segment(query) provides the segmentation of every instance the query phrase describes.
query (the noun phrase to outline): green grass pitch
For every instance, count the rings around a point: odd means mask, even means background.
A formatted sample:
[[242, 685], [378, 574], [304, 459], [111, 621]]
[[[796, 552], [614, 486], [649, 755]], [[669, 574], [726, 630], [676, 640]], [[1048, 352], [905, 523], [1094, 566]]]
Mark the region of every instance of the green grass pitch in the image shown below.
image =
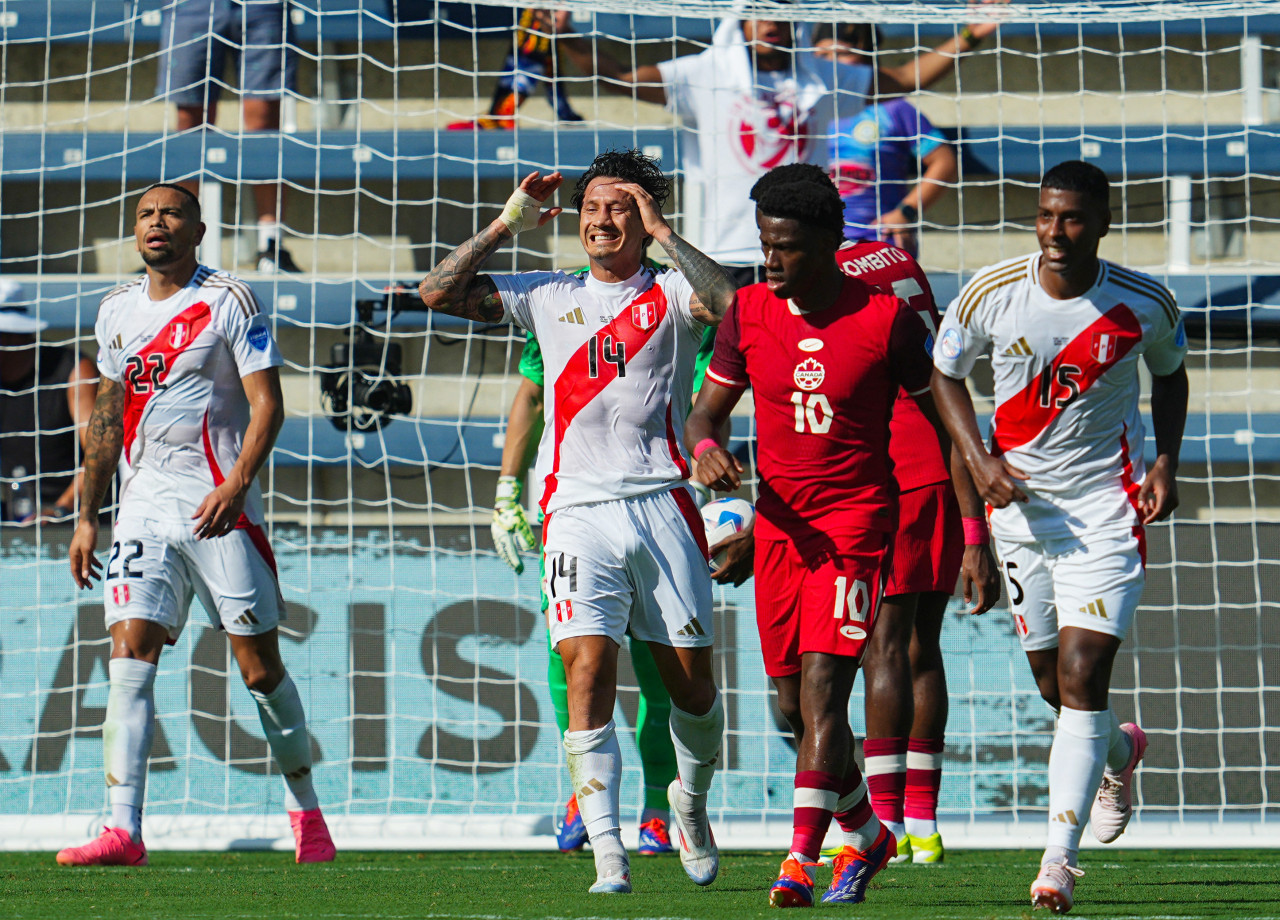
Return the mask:
[[[767, 888], [777, 872], [779, 854], [724, 853], [718, 880], [709, 889], [698, 889], [685, 878], [677, 857], [633, 858], [634, 895], [593, 897], [585, 892], [595, 873], [588, 853], [342, 853], [337, 864], [296, 867], [289, 853], [153, 853], [151, 867], [74, 870], [55, 866], [51, 853], [0, 853], [0, 917], [45, 920], [164, 918], [168, 920], [291, 920], [295, 918], [524, 920], [528, 918], [632, 918], [712, 920], [776, 916], [767, 906]], [[1117, 851], [1086, 851], [1073, 917], [1118, 920], [1129, 918], [1280, 920], [1280, 862], [1271, 851]], [[884, 920], [1032, 918], [1028, 895], [1038, 853], [960, 850], [939, 867], [890, 866], [875, 878], [865, 904], [829, 908]], [[819, 885], [829, 883], [829, 870], [820, 871]]]

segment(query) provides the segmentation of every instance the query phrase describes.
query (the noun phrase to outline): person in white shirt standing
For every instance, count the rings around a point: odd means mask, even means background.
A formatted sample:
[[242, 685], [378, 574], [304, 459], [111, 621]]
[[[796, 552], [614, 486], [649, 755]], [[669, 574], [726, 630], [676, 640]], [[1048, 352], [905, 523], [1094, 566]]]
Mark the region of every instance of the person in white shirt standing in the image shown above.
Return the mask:
[[[670, 727], [679, 772], [667, 790], [685, 871], [698, 885], [709, 885], [718, 873], [718, 853], [707, 817], [707, 797], [720, 755], [725, 716], [712, 673], [712, 597], [704, 528], [686, 483], [690, 465], [678, 442], [691, 394], [694, 362], [705, 326], [717, 326], [735, 298], [735, 284], [723, 268], [673, 232], [660, 211], [671, 187], [656, 161], [633, 150], [601, 153], [577, 183], [571, 202], [579, 212], [579, 238], [591, 266], [586, 276], [544, 271], [501, 275], [478, 274], [485, 260], [519, 231], [542, 226], [562, 211], [541, 206], [563, 183], [560, 173], [527, 175], [498, 218], [443, 259], [422, 281], [418, 291], [427, 308], [486, 323], [512, 322], [533, 333], [544, 351], [546, 394], [539, 470], [546, 473], [543, 495], [547, 609], [552, 643], [565, 661], [570, 725], [563, 738], [569, 769], [597, 866], [593, 893], [630, 893], [629, 861], [619, 831], [621, 763], [614, 722], [618, 649], [625, 634], [647, 643], [672, 701]], [[676, 268], [658, 271], [644, 265], [644, 254], [651, 240], [663, 247]]]
[[[269, 456], [284, 418], [278, 367], [284, 363], [255, 295], [245, 282], [197, 263], [195, 252], [205, 230], [197, 198], [180, 185], [160, 183], [145, 190], [136, 208], [135, 239], [147, 271], [104, 297], [96, 322], [100, 387], [88, 425], [81, 515], [69, 548], [72, 577], [82, 590], [103, 577], [107, 623], [112, 641], [109, 696], [104, 726], [104, 762], [112, 821], [95, 841], [57, 853], [61, 865], [147, 865], [140, 824], [155, 717], [154, 684], [161, 649], [179, 639], [194, 594], [214, 625], [226, 632], [245, 683], [257, 705], [266, 739], [285, 782], [285, 798], [300, 863], [333, 861], [335, 850], [312, 783], [310, 740], [300, 696], [280, 657], [277, 626], [284, 613], [272, 551], [262, 527], [265, 513], [256, 475]], [[119, 506], [105, 571], [96, 556], [99, 511], [118, 464], [121, 477]]]
[[998, 27], [995, 22], [973, 23], [955, 37], [897, 67], [876, 68], [821, 59], [796, 39], [797, 28], [790, 21], [726, 18], [717, 28], [712, 46], [699, 53], [630, 69], [583, 37], [561, 36], [558, 46], [584, 73], [603, 76], [606, 89], [664, 106], [683, 120], [682, 153], [686, 181], [683, 207], [690, 237], [711, 257], [732, 270], [739, 285], [755, 283], [762, 258], [750, 192], [756, 181], [775, 166], [805, 162], [828, 167], [828, 139], [837, 125], [858, 115], [871, 97], [912, 92], [927, 87], [951, 71], [960, 55], [969, 51]]
[[[932, 388], [940, 412], [987, 504], [1016, 628], [1042, 696], [1059, 715], [1049, 760], [1049, 835], [1039, 874], [1031, 888], [1032, 905], [1065, 914], [1073, 905], [1079, 845], [1088, 808], [1095, 837], [1107, 844], [1121, 835], [1132, 813], [1131, 778], [1148, 745], [1144, 732], [1133, 723], [1119, 724], [1108, 699], [1112, 665], [1141, 598], [1145, 577], [1145, 526], [1168, 517], [1178, 505], [1176, 474], [1188, 400], [1185, 331], [1173, 295], [1146, 275], [1098, 258], [1099, 243], [1110, 227], [1109, 182], [1093, 164], [1069, 160], [1050, 169], [1041, 181], [1036, 230], [1041, 251], [983, 269], [965, 286], [944, 317], [935, 346]], [[990, 348], [996, 401], [989, 448], [984, 448], [965, 381], [979, 355]], [[1146, 469], [1138, 367], [1140, 356], [1152, 375], [1151, 410], [1157, 457]]]

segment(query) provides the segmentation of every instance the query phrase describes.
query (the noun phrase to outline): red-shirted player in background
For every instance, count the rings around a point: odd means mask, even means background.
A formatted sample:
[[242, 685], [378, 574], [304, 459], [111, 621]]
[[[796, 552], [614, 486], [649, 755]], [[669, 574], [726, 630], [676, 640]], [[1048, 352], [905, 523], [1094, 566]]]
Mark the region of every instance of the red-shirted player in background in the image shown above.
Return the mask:
[[[868, 881], [896, 853], [896, 837], [876, 817], [856, 761], [848, 718], [848, 698], [877, 615], [883, 575], [896, 524], [896, 498], [890, 472], [889, 423], [898, 391], [907, 390], [941, 433], [929, 394], [929, 331], [906, 304], [840, 272], [835, 257], [844, 236], [840, 195], [820, 167], [794, 164], [768, 173], [753, 189], [767, 281], [744, 289], [725, 317], [701, 393], [685, 428], [685, 441], [698, 461], [698, 479], [720, 491], [738, 488], [742, 467], [715, 437], [747, 385], [754, 389], [757, 420], [759, 490], [754, 531], [757, 615], [766, 670], [777, 688], [780, 707], [795, 732], [798, 750], [792, 843], [769, 901], [778, 907], [811, 906], [819, 849], [833, 815], [845, 837], [824, 902], [862, 902]], [[741, 540], [718, 575], [743, 580], [752, 568], [747, 540]]]
[[[981, 614], [999, 600], [999, 568], [991, 553], [982, 500], [974, 488], [957, 498], [942, 447], [929, 420], [906, 392], [900, 389], [890, 424], [889, 454], [899, 497], [898, 525], [884, 595], [864, 661], [866, 736], [863, 746], [865, 771], [874, 810], [898, 838], [898, 855], [893, 862], [940, 863], [945, 855], [936, 820], [948, 709], [946, 678], [939, 638], [945, 612], [963, 565], [965, 601], [970, 601], [975, 578], [979, 602], [972, 612]], [[842, 271], [906, 302], [920, 317], [933, 337], [940, 321], [930, 284], [918, 263], [907, 252], [880, 241], [858, 241], [839, 249], [837, 263]]]

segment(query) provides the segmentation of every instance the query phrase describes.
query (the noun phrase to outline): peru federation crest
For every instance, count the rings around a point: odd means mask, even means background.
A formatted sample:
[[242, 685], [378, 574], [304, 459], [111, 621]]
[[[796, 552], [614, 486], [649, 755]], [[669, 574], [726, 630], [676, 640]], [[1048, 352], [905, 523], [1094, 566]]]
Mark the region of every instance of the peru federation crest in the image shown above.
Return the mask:
[[171, 348], [176, 349], [180, 349], [190, 340], [190, 325], [186, 322], [177, 322], [172, 324], [170, 331], [169, 343]]
[[657, 305], [651, 298], [643, 298], [638, 300], [631, 305], [631, 317], [633, 325], [642, 332], [646, 332], [658, 323], [658, 312]]
[[1102, 333], [1094, 333], [1092, 339], [1092, 347], [1091, 351], [1094, 358], [1099, 364], [1106, 364], [1114, 359], [1117, 351], [1118, 339], [1114, 334]]

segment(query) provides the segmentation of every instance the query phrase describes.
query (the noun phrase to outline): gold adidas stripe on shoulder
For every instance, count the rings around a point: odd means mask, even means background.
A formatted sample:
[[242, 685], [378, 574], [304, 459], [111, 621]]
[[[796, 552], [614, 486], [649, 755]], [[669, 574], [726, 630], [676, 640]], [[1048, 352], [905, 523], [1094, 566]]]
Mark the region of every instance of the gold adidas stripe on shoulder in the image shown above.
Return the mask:
[[207, 281], [204, 286], [221, 289], [228, 290], [246, 318], [250, 318], [260, 312], [260, 306], [255, 295], [250, 287], [243, 281], [224, 277], [220, 279]]
[[966, 328], [978, 305], [986, 295], [1001, 287], [1019, 280], [1027, 267], [1027, 259], [1024, 258], [987, 276], [976, 276], [962, 296], [958, 309], [957, 319]]
[[1123, 287], [1138, 293], [1143, 293], [1160, 304], [1171, 324], [1177, 324], [1180, 314], [1175, 299], [1170, 291], [1164, 286], [1152, 279], [1116, 265], [1112, 265], [1112, 278]]

